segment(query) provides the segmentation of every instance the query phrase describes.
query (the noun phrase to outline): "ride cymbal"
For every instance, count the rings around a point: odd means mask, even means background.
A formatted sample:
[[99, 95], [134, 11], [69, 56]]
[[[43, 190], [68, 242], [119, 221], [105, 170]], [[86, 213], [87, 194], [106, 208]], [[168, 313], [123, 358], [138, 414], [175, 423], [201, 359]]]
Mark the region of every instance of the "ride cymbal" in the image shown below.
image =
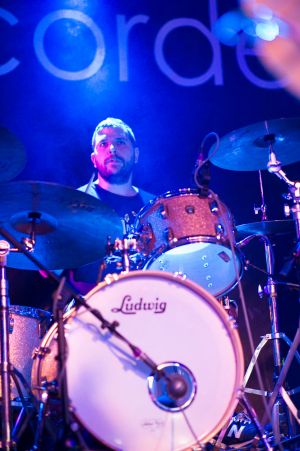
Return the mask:
[[26, 162], [26, 156], [24, 148], [22, 143], [8, 130], [6, 128], [0, 127], [0, 182], [5, 182], [9, 181], [15, 177], [24, 169]]
[[[53, 183], [30, 181], [17, 181], [1, 185], [0, 196], [0, 225], [19, 241], [25, 238], [29, 239], [32, 232], [35, 240], [33, 256], [49, 269], [60, 269], [75, 268], [102, 258], [104, 254], [108, 235], [114, 239], [122, 236], [122, 223], [116, 212], [96, 198], [75, 189]], [[7, 266], [19, 269], [38, 269], [26, 256], [18, 252], [10, 252], [7, 259]], [[0, 239], [4, 238], [0, 234]]]
[[239, 225], [236, 228], [238, 234], [238, 238], [247, 235], [257, 234], [268, 235], [282, 235], [291, 233], [295, 232], [295, 224], [293, 220], [272, 220], [268, 221], [262, 221]]
[[269, 159], [269, 150], [271, 142], [277, 158], [283, 166], [294, 163], [300, 160], [299, 146], [300, 144], [300, 118], [282, 118], [253, 124], [230, 132], [220, 139], [219, 148], [213, 156], [213, 145], [209, 152], [212, 156], [210, 159], [213, 164], [224, 169], [236, 171], [248, 171], [267, 170], [267, 166]]

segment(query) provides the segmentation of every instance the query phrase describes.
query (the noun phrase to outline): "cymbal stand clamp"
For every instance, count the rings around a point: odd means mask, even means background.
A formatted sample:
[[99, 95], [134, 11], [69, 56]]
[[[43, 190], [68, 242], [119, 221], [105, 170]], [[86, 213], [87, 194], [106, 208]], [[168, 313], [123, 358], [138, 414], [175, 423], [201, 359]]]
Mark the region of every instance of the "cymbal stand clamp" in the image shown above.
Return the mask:
[[128, 273], [130, 270], [130, 266], [129, 251], [132, 250], [136, 250], [137, 248], [137, 242], [136, 238], [124, 238], [122, 239], [116, 239], [115, 242], [115, 249], [121, 251], [122, 257], [123, 269], [122, 273]]

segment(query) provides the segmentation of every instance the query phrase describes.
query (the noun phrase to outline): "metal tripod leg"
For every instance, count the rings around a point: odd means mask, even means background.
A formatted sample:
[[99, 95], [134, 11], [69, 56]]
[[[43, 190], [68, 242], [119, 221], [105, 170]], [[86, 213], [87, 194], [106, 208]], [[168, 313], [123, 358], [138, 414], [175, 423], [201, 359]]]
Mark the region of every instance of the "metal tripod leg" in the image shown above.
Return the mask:
[[[265, 449], [271, 451], [272, 449], [270, 445], [267, 440], [267, 437], [262, 425], [259, 421], [255, 411], [247, 399], [244, 394], [245, 390], [241, 388], [238, 393], [237, 398], [241, 404], [251, 420], [255, 427], [257, 432], [256, 436], [253, 440], [253, 443], [257, 442], [261, 439], [264, 444]], [[223, 439], [231, 421], [230, 419], [223, 427], [220, 432], [215, 442], [214, 441], [213, 451], [219, 451], [224, 448]]]
[[[21, 400], [22, 407], [20, 412], [14, 425], [12, 431], [12, 437], [13, 441], [17, 444], [19, 440], [26, 428], [28, 424], [33, 417], [35, 412], [34, 407], [33, 400], [33, 396], [27, 383], [22, 374], [15, 368], [11, 367], [11, 376], [17, 389], [17, 392]], [[26, 390], [30, 396], [30, 401], [25, 399], [20, 385], [19, 380], [20, 380], [23, 386]], [[31, 411], [28, 410], [31, 409]]]
[[[246, 372], [244, 378], [244, 385], [245, 389], [244, 390], [246, 393], [267, 396], [271, 394], [266, 391], [259, 390], [245, 387], [246, 386], [253, 371], [254, 367], [263, 348], [267, 344], [269, 340], [273, 340], [274, 338], [279, 339], [283, 339], [290, 348], [292, 347], [292, 342], [286, 335], [282, 333], [278, 333], [275, 337], [274, 334], [267, 334], [263, 336], [260, 342], [256, 348], [254, 353], [249, 364]], [[294, 356], [300, 365], [300, 353], [296, 350]], [[300, 387], [293, 390], [293, 393], [300, 391]]]
[[[299, 414], [296, 407], [291, 400], [290, 395], [300, 392], [300, 386], [288, 391], [287, 392], [283, 386], [284, 382], [293, 359], [295, 358], [300, 365], [300, 355], [297, 350], [300, 340], [300, 329], [299, 327], [293, 341], [293, 343], [284, 333], [270, 334], [263, 336], [253, 355], [244, 377], [244, 389], [245, 393], [260, 395], [267, 397], [270, 397], [268, 405], [270, 411], [272, 411], [272, 426], [275, 437], [280, 437], [279, 407], [280, 409], [279, 401], [275, 402], [280, 394], [283, 401], [286, 405], [289, 411], [300, 425]], [[280, 371], [274, 390], [270, 392], [246, 387], [260, 353], [269, 340], [274, 340], [283, 339], [290, 348], [286, 360]], [[265, 414], [262, 421], [263, 426], [267, 421], [267, 415]], [[290, 431], [295, 434], [297, 431]]]
[[[299, 326], [293, 341], [290, 345], [290, 349], [275, 386], [269, 401], [269, 406], [271, 409], [274, 404], [279, 393], [280, 392], [283, 398], [290, 409], [291, 413], [292, 413], [299, 424], [300, 422], [299, 413], [289, 397], [290, 392], [286, 391], [283, 386], [285, 380], [289, 369], [291, 364], [295, 356], [300, 364], [300, 356], [297, 349], [300, 343], [300, 326]], [[300, 387], [296, 387], [298, 388], [292, 390], [293, 394], [300, 391]]]
[[[280, 340], [283, 340], [290, 348], [293, 348], [293, 355], [291, 361], [294, 356], [300, 365], [300, 356], [297, 350], [291, 340], [283, 333], [279, 332], [279, 323], [277, 305], [277, 292], [276, 283], [273, 277], [274, 261], [274, 257], [271, 243], [268, 237], [262, 235], [261, 238], [264, 242], [267, 272], [269, 273], [267, 284], [265, 288], [268, 296], [269, 311], [270, 315], [271, 333], [264, 335], [254, 352], [244, 378], [244, 392], [273, 398], [271, 403], [270, 401], [267, 411], [272, 413], [272, 422], [273, 432], [278, 442], [280, 435], [280, 411], [282, 407], [286, 408], [291, 419], [289, 407], [290, 403], [285, 403], [284, 396], [287, 400], [287, 397], [292, 392], [282, 391], [286, 373], [284, 377], [281, 376], [283, 367], [280, 346]], [[274, 379], [277, 390], [272, 392], [265, 391], [260, 386], [260, 390], [248, 388], [246, 386], [249, 380], [251, 374], [256, 364], [261, 351], [270, 339], [272, 343], [274, 366]], [[294, 393], [299, 392], [300, 386], [291, 391]], [[291, 427], [291, 422], [288, 423], [290, 433], [294, 432]], [[283, 397], [281, 393], [285, 394]]]

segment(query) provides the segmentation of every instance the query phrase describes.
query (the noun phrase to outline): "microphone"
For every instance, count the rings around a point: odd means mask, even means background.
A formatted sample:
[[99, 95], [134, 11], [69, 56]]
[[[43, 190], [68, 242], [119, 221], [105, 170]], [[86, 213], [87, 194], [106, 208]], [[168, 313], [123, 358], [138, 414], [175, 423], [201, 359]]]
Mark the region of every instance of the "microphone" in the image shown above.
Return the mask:
[[197, 186], [200, 190], [200, 195], [207, 197], [209, 193], [209, 185], [211, 178], [210, 168], [211, 164], [209, 160], [200, 160], [201, 157], [199, 153], [200, 158], [197, 159], [194, 174], [194, 181]]
[[187, 392], [188, 391], [188, 387], [187, 383], [185, 379], [182, 375], [177, 374], [167, 375], [167, 392], [170, 397], [175, 400], [182, 398]]
[[[194, 181], [197, 186], [200, 190], [200, 195], [206, 197], [208, 196], [209, 192], [209, 183], [211, 178], [210, 169], [211, 164], [210, 159], [216, 152], [219, 146], [219, 139], [218, 135], [214, 132], [209, 132], [203, 139], [200, 146], [200, 150], [195, 163], [194, 177]], [[212, 137], [216, 139], [216, 144], [214, 149], [206, 159], [204, 155], [204, 151], [205, 145], [208, 139], [212, 138]]]

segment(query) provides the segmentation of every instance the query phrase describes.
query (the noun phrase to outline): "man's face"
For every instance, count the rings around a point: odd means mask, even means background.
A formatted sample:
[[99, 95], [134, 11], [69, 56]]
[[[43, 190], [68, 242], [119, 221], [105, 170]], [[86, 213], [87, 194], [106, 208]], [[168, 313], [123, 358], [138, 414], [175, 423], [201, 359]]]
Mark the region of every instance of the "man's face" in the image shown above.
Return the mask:
[[96, 136], [94, 147], [94, 151], [91, 155], [91, 159], [100, 176], [109, 183], [118, 184], [122, 184], [127, 182], [132, 174], [133, 168], [138, 159], [138, 149], [134, 146], [125, 132], [120, 128], [107, 127], [101, 130]]

